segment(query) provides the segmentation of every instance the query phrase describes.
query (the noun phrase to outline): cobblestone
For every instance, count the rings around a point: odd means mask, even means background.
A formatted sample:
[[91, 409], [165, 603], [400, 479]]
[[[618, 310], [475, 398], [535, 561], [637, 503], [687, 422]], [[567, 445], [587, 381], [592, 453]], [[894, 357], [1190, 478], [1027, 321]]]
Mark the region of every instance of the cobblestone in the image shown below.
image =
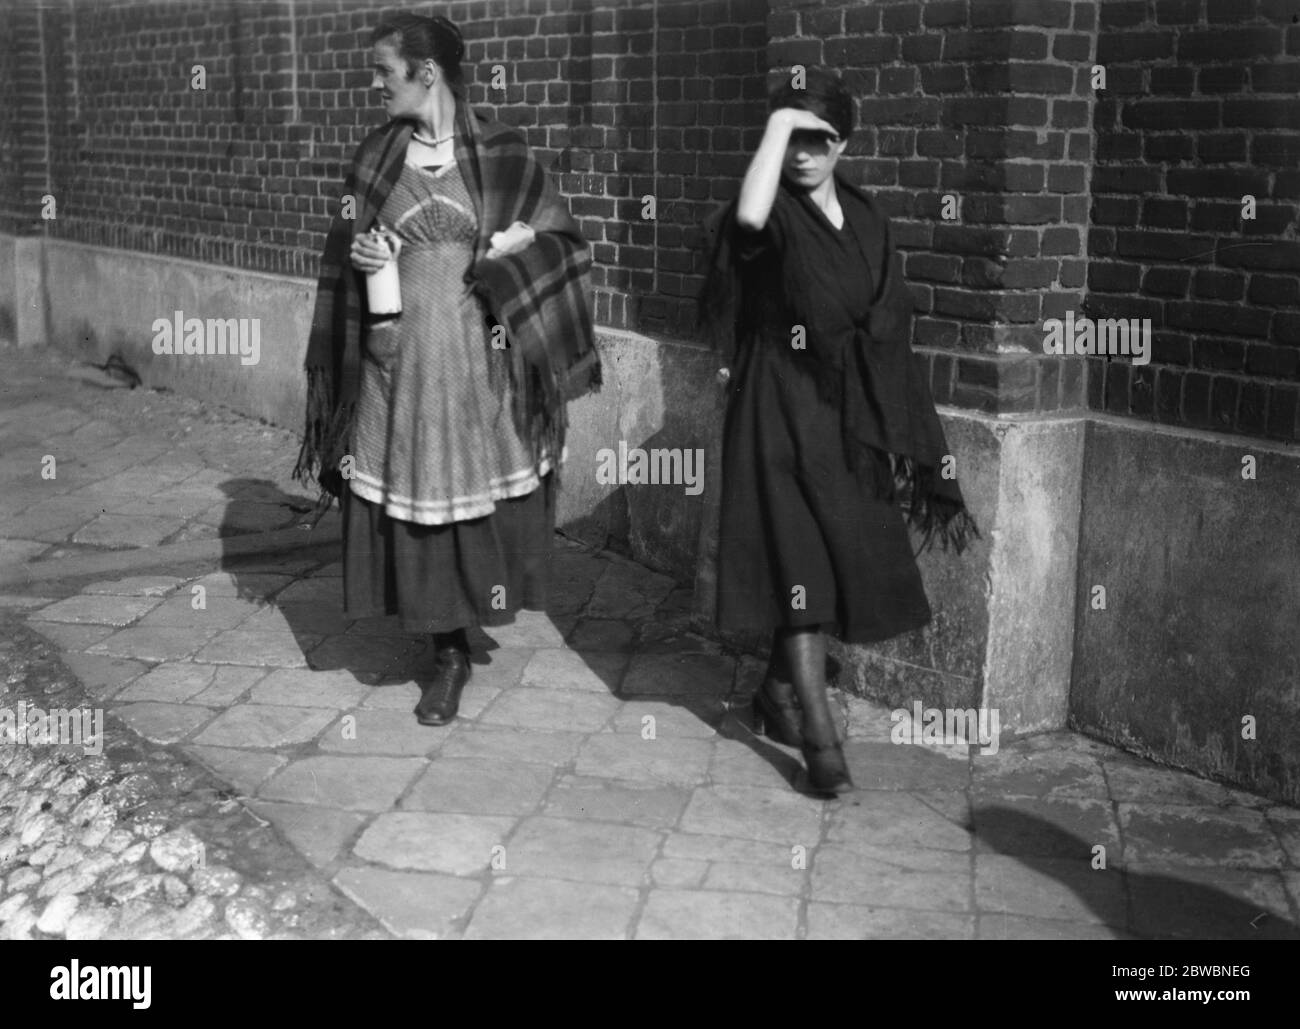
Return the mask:
[[[221, 784], [175, 755], [135, 737], [125, 726], [106, 724], [105, 756], [86, 758], [74, 747], [0, 745], [0, 939], [212, 938], [218, 926], [241, 938], [261, 938], [297, 931], [328, 938], [381, 938], [388, 935], [375, 920], [333, 889]], [[7, 644], [0, 650], [6, 686], [0, 693], [0, 706], [39, 694], [56, 697], [66, 707], [82, 702], [79, 685], [56, 660], [50, 646], [10, 615], [0, 611], [0, 633]], [[225, 851], [245, 868], [201, 867], [205, 854]], [[53, 805], [67, 801], [59, 818]]]

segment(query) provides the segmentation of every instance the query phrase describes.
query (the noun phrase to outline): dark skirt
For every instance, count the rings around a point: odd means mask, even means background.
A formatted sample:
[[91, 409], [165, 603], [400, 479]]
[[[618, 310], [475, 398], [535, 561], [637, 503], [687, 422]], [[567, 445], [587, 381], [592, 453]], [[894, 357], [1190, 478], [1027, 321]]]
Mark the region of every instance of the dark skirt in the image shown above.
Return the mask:
[[509, 624], [520, 607], [538, 611], [545, 607], [555, 524], [553, 476], [546, 475], [540, 488], [525, 496], [498, 501], [491, 515], [442, 525], [424, 525], [392, 519], [382, 508], [344, 489], [342, 500], [344, 614], [348, 619], [399, 614], [404, 629], [411, 632], [446, 632], [473, 626]]
[[874, 643], [926, 625], [931, 615], [901, 510], [893, 501], [889, 456], [872, 449], [861, 455], [861, 473], [850, 472], [841, 440], [839, 411], [818, 399], [814, 379], [799, 366], [799, 355], [756, 346], [736, 370], [725, 424], [718, 564], [717, 622], [722, 629], [824, 628], [848, 643]]

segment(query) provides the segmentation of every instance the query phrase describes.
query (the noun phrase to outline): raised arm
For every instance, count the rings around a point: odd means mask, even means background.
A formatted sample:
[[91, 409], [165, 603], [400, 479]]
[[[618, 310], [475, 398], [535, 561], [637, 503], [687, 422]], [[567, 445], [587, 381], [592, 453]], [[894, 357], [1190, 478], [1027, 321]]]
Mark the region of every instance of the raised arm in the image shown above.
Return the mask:
[[761, 230], [765, 226], [774, 202], [792, 132], [799, 130], [825, 132], [835, 139], [840, 138], [833, 126], [808, 111], [795, 108], [780, 108], [770, 114], [764, 136], [747, 170], [738, 200], [736, 219], [740, 226], [753, 231]]
[[747, 170], [739, 196], [736, 217], [737, 223], [745, 228], [756, 231], [764, 227], [774, 202], [794, 120], [794, 109], [783, 108], [770, 113], [764, 136]]

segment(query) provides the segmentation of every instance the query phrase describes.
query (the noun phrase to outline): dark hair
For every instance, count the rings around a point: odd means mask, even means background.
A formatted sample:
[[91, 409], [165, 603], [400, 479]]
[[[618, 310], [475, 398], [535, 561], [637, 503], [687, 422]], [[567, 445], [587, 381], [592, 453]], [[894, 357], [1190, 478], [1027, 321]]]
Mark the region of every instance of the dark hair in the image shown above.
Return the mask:
[[843, 140], [847, 140], [854, 129], [853, 97], [839, 77], [819, 67], [807, 67], [804, 74], [803, 88], [794, 88], [792, 74], [786, 77], [769, 95], [769, 113], [785, 107], [806, 110], [832, 125]]
[[428, 17], [410, 14], [400, 14], [384, 20], [372, 31], [371, 46], [395, 38], [398, 55], [407, 63], [407, 79], [413, 79], [420, 64], [432, 58], [443, 73], [452, 92], [459, 92], [463, 82], [460, 62], [465, 52], [464, 42], [460, 32], [452, 22], [442, 16]]

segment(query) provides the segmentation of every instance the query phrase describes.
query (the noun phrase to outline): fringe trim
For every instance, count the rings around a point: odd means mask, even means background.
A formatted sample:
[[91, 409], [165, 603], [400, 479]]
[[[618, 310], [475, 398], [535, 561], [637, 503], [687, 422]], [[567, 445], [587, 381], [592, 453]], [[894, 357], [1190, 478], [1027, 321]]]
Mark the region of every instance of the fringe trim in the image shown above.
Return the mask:
[[[567, 427], [567, 413], [555, 376], [551, 375], [549, 384], [544, 382], [542, 369], [533, 366], [512, 348], [508, 358], [511, 415], [516, 431], [530, 446], [534, 468], [540, 468], [543, 456], [549, 453], [552, 459], [551, 481], [558, 490], [561, 480], [561, 462]], [[498, 372], [491, 373], [498, 392], [502, 385]]]
[[961, 502], [955, 502], [947, 498], [931, 498], [920, 506], [909, 511], [908, 521], [922, 536], [921, 544], [914, 557], [929, 550], [936, 538], [940, 541], [942, 550], [946, 552], [951, 544], [957, 554], [961, 555], [974, 539], [981, 538], [976, 522]]
[[982, 538], [976, 522], [959, 496], [944, 495], [937, 490], [938, 479], [935, 468], [918, 466], [912, 459], [897, 456], [898, 483], [907, 496], [902, 504], [909, 526], [921, 535], [921, 544], [913, 556], [918, 556], [931, 548], [937, 538], [944, 552], [952, 547], [959, 556], [976, 539]]
[[334, 405], [332, 380], [325, 368], [311, 368], [307, 370], [308, 386], [307, 409], [303, 441], [291, 477], [307, 486], [314, 478], [321, 491], [311, 522], [313, 529], [345, 487], [339, 465], [349, 448], [355, 414], [355, 403]]
[[[555, 489], [561, 489], [563, 476], [561, 459], [567, 435], [568, 421], [567, 405], [569, 397], [590, 391], [599, 391], [603, 383], [602, 366], [594, 351], [565, 376], [558, 375], [551, 367], [537, 367], [522, 359], [522, 355], [513, 355], [509, 365], [510, 371], [512, 418], [523, 439], [530, 441], [534, 466], [539, 468], [544, 455], [550, 454], [552, 458], [551, 480]], [[573, 378], [575, 374], [585, 377], [585, 383]], [[589, 366], [585, 372], [580, 371], [583, 362]]]

